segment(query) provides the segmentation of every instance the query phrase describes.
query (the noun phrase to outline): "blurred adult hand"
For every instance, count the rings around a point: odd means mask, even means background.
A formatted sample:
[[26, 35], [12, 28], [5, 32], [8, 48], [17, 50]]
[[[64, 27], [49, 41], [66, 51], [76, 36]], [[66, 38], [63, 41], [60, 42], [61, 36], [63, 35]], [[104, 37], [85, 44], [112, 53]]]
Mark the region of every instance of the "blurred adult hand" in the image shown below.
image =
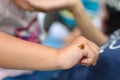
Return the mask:
[[80, 1], [78, 0], [13, 0], [18, 6], [26, 10], [33, 11], [41, 11], [45, 12], [53, 10], [65, 9], [69, 9], [75, 5]]

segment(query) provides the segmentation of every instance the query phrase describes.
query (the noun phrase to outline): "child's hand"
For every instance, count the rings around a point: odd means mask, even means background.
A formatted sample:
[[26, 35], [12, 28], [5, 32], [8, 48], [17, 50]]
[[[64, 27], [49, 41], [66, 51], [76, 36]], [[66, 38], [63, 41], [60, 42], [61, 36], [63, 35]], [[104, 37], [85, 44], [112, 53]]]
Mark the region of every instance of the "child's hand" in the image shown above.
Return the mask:
[[46, 12], [51, 10], [66, 9], [71, 9], [71, 7], [72, 7], [78, 3], [79, 2], [81, 1], [78, 0], [13, 0], [18, 6], [26, 10], [33, 11], [42, 11]]
[[[75, 40], [72, 44], [64, 48], [59, 50], [60, 56], [60, 60], [61, 64], [64, 69], [67, 69], [72, 67], [78, 63], [80, 63], [82, 65], [87, 66], [92, 65], [96, 65], [98, 59], [99, 53], [99, 47], [97, 45], [83, 37], [79, 37], [79, 38]], [[79, 47], [82, 43], [84, 47], [83, 48], [83, 49]]]
[[36, 10], [39, 11], [43, 11], [47, 12], [45, 11], [55, 10], [64, 9], [68, 9], [72, 7], [78, 3], [80, 1], [78, 0], [26, 0], [26, 2]]

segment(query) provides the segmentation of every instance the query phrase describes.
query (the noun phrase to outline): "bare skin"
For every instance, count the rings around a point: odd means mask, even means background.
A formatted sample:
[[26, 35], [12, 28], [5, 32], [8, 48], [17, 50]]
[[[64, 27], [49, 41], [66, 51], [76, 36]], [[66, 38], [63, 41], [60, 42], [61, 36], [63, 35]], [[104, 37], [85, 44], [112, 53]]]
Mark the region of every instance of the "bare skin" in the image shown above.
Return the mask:
[[71, 32], [69, 36], [64, 39], [64, 41], [68, 44], [69, 44], [74, 41], [77, 37], [82, 36], [82, 34], [79, 28], [78, 27], [76, 28]]
[[[62, 9], [65, 8], [63, 9], [67, 9], [73, 13], [78, 24], [79, 28], [84, 36], [90, 40], [94, 42], [98, 45], [103, 45], [107, 40], [108, 42], [108, 36], [106, 35], [102, 32], [97, 29], [92, 23], [84, 8], [84, 6], [83, 6], [81, 1], [77, 0], [34, 0], [35, 1], [31, 0], [21, 0], [28, 5], [30, 6], [25, 8], [25, 9], [31, 11], [29, 10], [38, 11], [43, 11], [47, 12], [46, 11]], [[17, 6], [19, 6], [24, 9], [25, 6], [20, 4]], [[13, 0], [17, 3], [22, 2], [19, 0]], [[54, 3], [52, 2], [54, 1]]]
[[[67, 69], [72, 67], [78, 63], [80, 63], [87, 66], [90, 65], [95, 65], [98, 58], [99, 53], [99, 49], [95, 44], [90, 41], [89, 41], [83, 37], [81, 37], [77, 39], [71, 44], [70, 45], [65, 47], [65, 48], [58, 49], [52, 48], [45, 46], [40, 45], [38, 44], [32, 43], [15, 38], [6, 34], [2, 32], [0, 32], [0, 45], [1, 43], [0, 50], [0, 55], [1, 53], [0, 60], [0, 66], [6, 68], [23, 69], [41, 70], [46, 70], [63, 69]], [[84, 50], [78, 48], [78, 44], [79, 46], [83, 41], [85, 45], [85, 49], [82, 49]], [[86, 57], [84, 60], [83, 57]]]
[[[83, 37], [81, 37], [77, 38], [74, 42], [67, 46], [63, 48], [59, 49], [57, 49], [41, 45], [25, 41], [15, 38], [3, 32], [0, 32], [0, 66], [6, 68], [22, 69], [39, 70], [48, 70], [63, 69], [67, 69], [71, 68], [75, 65], [79, 63], [86, 66], [93, 65], [95, 65], [97, 62], [99, 54], [99, 47], [95, 44], [87, 39]], [[78, 7], [81, 7], [80, 2], [78, 5], [78, 0], [33, 0], [13, 0], [16, 4], [17, 5], [22, 8], [29, 11], [46, 11], [59, 9], [63, 8], [68, 9], [73, 12], [77, 19], [78, 23], [82, 21], [84, 23], [85, 23], [83, 18], [78, 14], [76, 13], [80, 13], [78, 9]], [[84, 49], [80, 49], [78, 46], [82, 44], [83, 42], [85, 46]], [[87, 19], [87, 18], [88, 17], [84, 18]], [[69, 1], [69, 6], [68, 4]], [[76, 17], [78, 16], [79, 18]], [[88, 21], [90, 24], [89, 20]], [[54, 1], [54, 3], [52, 2]], [[84, 25], [83, 23], [82, 25]], [[85, 15], [86, 17], [86, 14]], [[79, 19], [80, 18], [82, 19]], [[91, 25], [92, 27], [92, 24]], [[102, 37], [102, 34], [101, 35]]]

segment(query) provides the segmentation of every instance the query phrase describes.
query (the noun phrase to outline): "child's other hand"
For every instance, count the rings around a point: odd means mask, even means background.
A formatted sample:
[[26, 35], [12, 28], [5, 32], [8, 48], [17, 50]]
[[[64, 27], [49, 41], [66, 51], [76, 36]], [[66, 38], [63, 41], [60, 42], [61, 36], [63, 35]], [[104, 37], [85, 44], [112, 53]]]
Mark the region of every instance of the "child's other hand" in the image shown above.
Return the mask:
[[77, 0], [13, 0], [18, 6], [26, 10], [33, 11], [42, 11], [46, 12], [51, 10], [66, 9], [71, 9], [71, 7], [72, 7], [81, 1]]
[[36, 10], [39, 11], [43, 11], [47, 12], [45, 11], [55, 10], [64, 9], [68, 9], [72, 7], [78, 3], [79, 2], [81, 1], [78, 0], [26, 0], [26, 2]]
[[[60, 60], [62, 67], [62, 68], [67, 69], [71, 68], [72, 67], [78, 63], [80, 63], [80, 64], [85, 66], [96, 65], [98, 58], [99, 54], [99, 50], [100, 50], [98, 46], [92, 42], [83, 37], [79, 37], [79, 38], [75, 40], [72, 44], [64, 48], [59, 50], [60, 56]], [[84, 49], [79, 48], [78, 46], [82, 44], [83, 42], [84, 46]]]

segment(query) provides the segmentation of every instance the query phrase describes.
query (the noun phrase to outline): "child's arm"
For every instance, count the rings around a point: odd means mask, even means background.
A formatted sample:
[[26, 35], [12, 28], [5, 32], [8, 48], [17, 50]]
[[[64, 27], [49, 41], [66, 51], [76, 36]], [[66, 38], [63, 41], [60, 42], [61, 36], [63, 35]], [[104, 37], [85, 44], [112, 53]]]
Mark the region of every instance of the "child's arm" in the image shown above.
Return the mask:
[[81, 2], [81, 0], [79, 3], [79, 1], [72, 6], [71, 7], [70, 9], [73, 13], [74, 14], [77, 21], [80, 29], [83, 35], [92, 41], [99, 45], [101, 45], [107, 42], [105, 41], [108, 41], [108, 37], [103, 33], [96, 28], [92, 23], [84, 8], [84, 7]]
[[[35, 1], [31, 0], [13, 0], [17, 5], [24, 9], [34, 11], [46, 11], [53, 10], [64, 9], [62, 8], [68, 9], [74, 13], [72, 14], [74, 14], [77, 21], [79, 27], [83, 35], [92, 41], [99, 45], [101, 45], [105, 43], [106, 43], [106, 42], [108, 39], [108, 37], [103, 33], [96, 28], [92, 23], [83, 6], [80, 0], [54, 0], [54, 3], [53, 0], [33, 0]], [[24, 5], [25, 3], [26, 5], [26, 6]]]
[[8, 68], [29, 69], [36, 69], [34, 70], [41, 69], [41, 70], [48, 69], [57, 69], [59, 67], [58, 64], [58, 58], [57, 49], [49, 48], [51, 47], [41, 46], [41, 45], [28, 42], [15, 38], [11, 36], [9, 36], [9, 35], [2, 32], [0, 32], [0, 66], [3, 67]]
[[82, 36], [82, 34], [79, 28], [77, 26], [70, 34], [67, 38], [64, 39], [65, 42], [69, 44], [70, 43], [74, 41], [77, 37]]
[[[66, 47], [61, 49], [56, 49], [48, 47], [33, 43], [21, 40], [13, 37], [9, 35], [2, 32], [0, 32], [0, 67], [9, 68], [20, 69], [24, 69], [41, 70], [45, 70], [62, 69], [67, 69], [72, 67], [78, 63], [80, 63], [87, 66], [89, 65], [96, 64], [96, 62], [98, 58], [99, 53], [99, 49], [95, 44], [88, 40], [83, 37], [81, 37], [75, 40], [73, 43]], [[80, 49], [78, 46], [82, 44], [83, 42], [84, 44], [84, 49]]]

